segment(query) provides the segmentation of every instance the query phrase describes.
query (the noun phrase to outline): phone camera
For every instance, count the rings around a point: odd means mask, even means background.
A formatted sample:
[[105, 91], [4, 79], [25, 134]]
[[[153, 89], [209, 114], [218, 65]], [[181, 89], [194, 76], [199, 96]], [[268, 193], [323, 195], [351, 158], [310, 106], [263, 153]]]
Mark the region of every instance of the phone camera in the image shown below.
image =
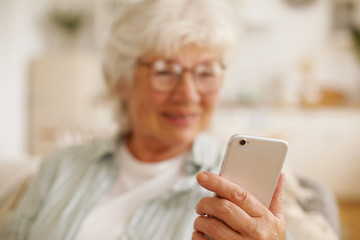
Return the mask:
[[240, 142], [240, 145], [245, 145], [247, 143], [246, 139], [241, 139], [243, 140], [240, 140], [239, 144]]

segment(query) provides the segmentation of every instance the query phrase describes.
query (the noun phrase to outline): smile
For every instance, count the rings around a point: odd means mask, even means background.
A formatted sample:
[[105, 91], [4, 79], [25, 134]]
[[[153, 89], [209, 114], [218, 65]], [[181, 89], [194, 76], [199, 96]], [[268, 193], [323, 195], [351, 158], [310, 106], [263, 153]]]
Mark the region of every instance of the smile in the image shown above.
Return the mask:
[[187, 126], [192, 124], [198, 119], [200, 115], [197, 113], [169, 113], [165, 112], [167, 113], [162, 113], [162, 116], [169, 122], [177, 126]]

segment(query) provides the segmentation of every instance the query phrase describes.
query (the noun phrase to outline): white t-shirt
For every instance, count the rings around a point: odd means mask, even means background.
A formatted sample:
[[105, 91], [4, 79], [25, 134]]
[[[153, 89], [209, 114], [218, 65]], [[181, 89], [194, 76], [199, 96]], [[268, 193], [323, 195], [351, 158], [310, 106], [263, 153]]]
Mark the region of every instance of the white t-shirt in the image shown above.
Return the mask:
[[117, 154], [120, 167], [119, 176], [113, 187], [105, 197], [96, 204], [92, 210], [85, 219], [77, 235], [76, 240], [111, 240], [118, 239], [123, 233], [127, 224], [138, 207], [151, 199], [161, 195], [168, 190], [183, 176], [181, 170], [185, 157], [185, 153], [167, 160], [155, 163], [147, 163], [139, 161], [129, 152], [125, 143], [120, 146], [118, 156]]

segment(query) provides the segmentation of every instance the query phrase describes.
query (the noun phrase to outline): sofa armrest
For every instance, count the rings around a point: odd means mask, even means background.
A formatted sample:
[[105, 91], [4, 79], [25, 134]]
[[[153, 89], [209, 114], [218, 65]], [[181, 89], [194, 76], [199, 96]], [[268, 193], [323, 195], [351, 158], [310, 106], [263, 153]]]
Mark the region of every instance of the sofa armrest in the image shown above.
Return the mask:
[[299, 203], [304, 210], [308, 212], [320, 212], [328, 221], [331, 226], [340, 238], [341, 230], [339, 218], [339, 212], [338, 203], [336, 198], [332, 191], [324, 185], [318, 182], [308, 178], [299, 176], [298, 179], [301, 186], [305, 188], [309, 189], [314, 193], [314, 197], [304, 200]]

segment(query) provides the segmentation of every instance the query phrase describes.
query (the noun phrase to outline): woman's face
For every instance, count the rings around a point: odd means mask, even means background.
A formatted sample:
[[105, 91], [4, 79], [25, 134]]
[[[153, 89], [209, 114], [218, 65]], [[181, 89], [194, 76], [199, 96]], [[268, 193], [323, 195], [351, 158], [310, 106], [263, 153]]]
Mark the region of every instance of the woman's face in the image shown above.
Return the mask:
[[[183, 146], [190, 146], [195, 136], [208, 127], [218, 96], [218, 92], [214, 92], [210, 94], [206, 95], [199, 93], [196, 86], [192, 75], [187, 70], [183, 75], [181, 80], [174, 90], [167, 93], [155, 91], [151, 85], [151, 71], [149, 67], [139, 64], [137, 64], [132, 85], [125, 94], [132, 133], [131, 137], [133, 141], [139, 141], [150, 146], [155, 146], [159, 148], [169, 148]], [[152, 54], [141, 58], [141, 61], [152, 63], [155, 60], [161, 58], [179, 63], [183, 68], [190, 69], [199, 63], [219, 60], [216, 53], [208, 48], [201, 48], [195, 45], [191, 44], [182, 47], [170, 57]]]

